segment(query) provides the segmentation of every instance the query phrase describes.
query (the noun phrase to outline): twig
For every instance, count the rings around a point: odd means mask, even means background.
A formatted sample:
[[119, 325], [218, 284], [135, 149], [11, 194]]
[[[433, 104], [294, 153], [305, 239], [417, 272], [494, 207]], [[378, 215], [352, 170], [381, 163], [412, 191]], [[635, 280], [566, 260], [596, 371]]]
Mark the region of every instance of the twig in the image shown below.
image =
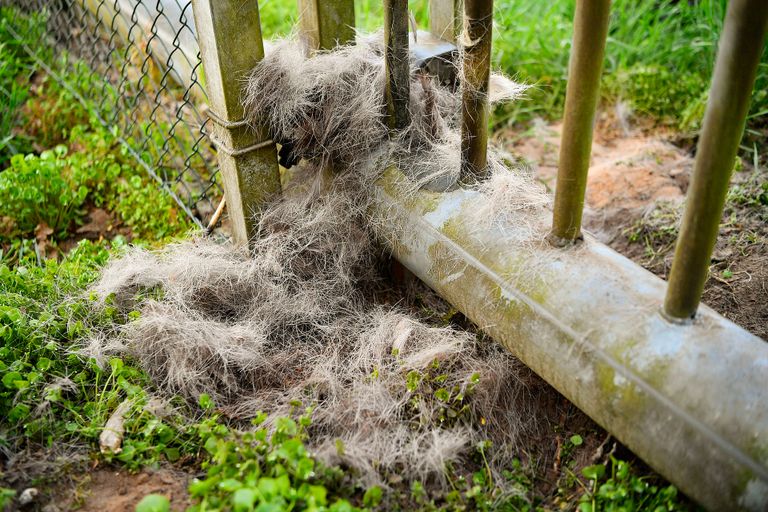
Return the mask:
[[210, 221], [208, 225], [205, 230], [206, 235], [211, 233], [213, 229], [218, 223], [226, 204], [226, 196], [223, 196]]

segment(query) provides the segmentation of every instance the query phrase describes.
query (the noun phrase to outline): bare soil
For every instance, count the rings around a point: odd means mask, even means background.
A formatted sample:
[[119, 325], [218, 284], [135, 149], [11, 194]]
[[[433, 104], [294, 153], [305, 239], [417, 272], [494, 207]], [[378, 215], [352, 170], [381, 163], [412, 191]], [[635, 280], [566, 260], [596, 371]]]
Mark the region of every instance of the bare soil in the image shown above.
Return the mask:
[[164, 467], [157, 469], [145, 469], [137, 473], [132, 473], [120, 468], [107, 466], [98, 468], [83, 474], [73, 482], [53, 489], [53, 499], [39, 509], [45, 512], [54, 512], [76, 510], [83, 512], [134, 512], [137, 504], [148, 494], [158, 494], [166, 496], [171, 504], [171, 510], [177, 512], [183, 511], [192, 504], [187, 491], [187, 487], [192, 477], [190, 474], [170, 467]]
[[[609, 110], [601, 114], [597, 121], [587, 187], [584, 228], [603, 242], [661, 277], [666, 278], [671, 266], [676, 236], [694, 161], [691, 151], [676, 144], [679, 137], [674, 133], [653, 127], [649, 121], [632, 121]], [[764, 339], [768, 337], [768, 205], [748, 201], [732, 191], [722, 220], [720, 234], [713, 256], [703, 301], [724, 316]], [[562, 125], [538, 122], [526, 133], [510, 130], [499, 132], [494, 138], [507, 151], [528, 165], [547, 188], [554, 191]], [[761, 185], [768, 181], [768, 173], [753, 168], [747, 162], [734, 175], [731, 184], [745, 196], [759, 194]]]

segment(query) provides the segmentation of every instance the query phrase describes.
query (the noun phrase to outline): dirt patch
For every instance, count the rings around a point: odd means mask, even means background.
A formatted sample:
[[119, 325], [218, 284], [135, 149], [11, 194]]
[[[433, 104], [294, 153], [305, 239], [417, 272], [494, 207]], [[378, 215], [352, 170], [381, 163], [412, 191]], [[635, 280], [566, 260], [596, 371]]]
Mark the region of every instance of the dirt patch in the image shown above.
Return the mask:
[[102, 512], [107, 510], [113, 512], [134, 512], [136, 506], [147, 494], [159, 494], [169, 498], [172, 511], [182, 511], [193, 504], [186, 490], [192, 475], [172, 468], [146, 469], [138, 473], [132, 473], [116, 467], [102, 467], [87, 473], [73, 485], [57, 489], [54, 493], [54, 499], [40, 509], [46, 512], [61, 512], [73, 510], [84, 512]]
[[[597, 122], [587, 187], [584, 226], [600, 240], [665, 279], [671, 266], [680, 219], [694, 161], [691, 152], [674, 144], [676, 134], [654, 128], [647, 122], [638, 122], [634, 127], [627, 118], [610, 111], [601, 114]], [[768, 200], [768, 173], [745, 164], [734, 175], [703, 299], [711, 308], [757, 335], [768, 340], [768, 243]], [[505, 149], [530, 166], [539, 180], [554, 192], [562, 125], [537, 122], [525, 133], [511, 131], [501, 132], [494, 137]]]
[[[623, 124], [613, 116], [604, 116], [598, 124], [594, 139], [586, 196], [585, 227], [607, 243], [631, 220], [642, 215], [661, 201], [681, 203], [687, 190], [693, 160], [690, 154], [668, 141], [665, 134], [641, 129], [620, 129]], [[532, 129], [522, 137], [513, 132], [500, 134], [496, 139], [533, 169], [537, 178], [550, 190], [554, 191], [555, 187], [562, 123], [548, 124], [535, 122]]]

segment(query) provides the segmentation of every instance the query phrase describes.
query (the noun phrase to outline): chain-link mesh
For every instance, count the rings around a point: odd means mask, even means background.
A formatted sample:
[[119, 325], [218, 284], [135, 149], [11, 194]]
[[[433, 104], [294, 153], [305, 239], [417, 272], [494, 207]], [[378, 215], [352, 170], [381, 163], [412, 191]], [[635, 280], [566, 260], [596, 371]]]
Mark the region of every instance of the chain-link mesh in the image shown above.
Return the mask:
[[84, 78], [73, 84], [38, 57], [39, 53], [31, 42], [25, 48], [45, 71], [64, 86], [106, 127], [112, 130], [134, 158], [175, 200], [183, 211], [200, 226], [209, 218], [222, 194], [217, 178], [216, 160], [206, 133], [209, 121], [202, 111], [206, 101], [202, 70], [190, 0], [0, 0], [0, 6], [12, 9], [14, 13], [10, 29], [19, 31], [19, 39], [29, 41], [21, 31], [28, 30], [30, 17], [42, 17], [46, 24], [45, 43], [53, 46], [69, 66], [85, 66], [89, 71], [73, 75]]

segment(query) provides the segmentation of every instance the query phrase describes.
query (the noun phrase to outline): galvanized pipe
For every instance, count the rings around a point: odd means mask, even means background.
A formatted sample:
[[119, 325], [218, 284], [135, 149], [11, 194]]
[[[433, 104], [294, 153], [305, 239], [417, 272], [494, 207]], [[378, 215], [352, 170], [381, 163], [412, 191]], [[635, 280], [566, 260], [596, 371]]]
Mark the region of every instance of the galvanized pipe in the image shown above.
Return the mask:
[[751, 95], [768, 25], [768, 2], [764, 0], [731, 0], [728, 6], [724, 29], [721, 38], [708, 102], [697, 152], [693, 174], [669, 280], [664, 306], [665, 314], [671, 318], [687, 320], [692, 318], [696, 313], [708, 274], [712, 251], [716, 242], [731, 173], [743, 133]]
[[391, 129], [398, 131], [406, 128], [410, 123], [409, 99], [410, 95], [409, 35], [408, 30], [408, 0], [386, 0], [384, 4], [385, 31], [384, 29], [385, 49], [386, 97], [388, 117], [388, 123]]
[[580, 237], [587, 176], [590, 160], [595, 113], [599, 96], [599, 84], [602, 71], [609, 20], [610, 0], [578, 0], [576, 6], [573, 41], [570, 58], [564, 118], [557, 176], [551, 240], [557, 245], [567, 245]]
[[462, 74], [461, 78], [462, 96], [461, 147], [461, 179], [465, 182], [471, 182], [483, 178], [487, 173], [487, 154], [489, 110], [488, 95], [492, 33], [493, 0], [464, 0], [464, 29], [460, 39], [460, 46], [462, 53]]
[[[399, 261], [666, 478], [710, 510], [742, 510], [765, 512], [768, 506], [768, 344], [704, 306], [694, 325], [679, 325], [663, 319], [658, 307], [666, 290], [664, 281], [586, 235], [578, 250], [561, 251], [539, 241], [548, 228], [549, 214], [521, 210], [496, 223], [477, 214], [497, 208], [487, 196], [466, 188], [440, 193], [413, 190], [402, 174], [390, 168], [377, 186], [370, 221]], [[521, 226], [539, 226], [527, 233]]]

